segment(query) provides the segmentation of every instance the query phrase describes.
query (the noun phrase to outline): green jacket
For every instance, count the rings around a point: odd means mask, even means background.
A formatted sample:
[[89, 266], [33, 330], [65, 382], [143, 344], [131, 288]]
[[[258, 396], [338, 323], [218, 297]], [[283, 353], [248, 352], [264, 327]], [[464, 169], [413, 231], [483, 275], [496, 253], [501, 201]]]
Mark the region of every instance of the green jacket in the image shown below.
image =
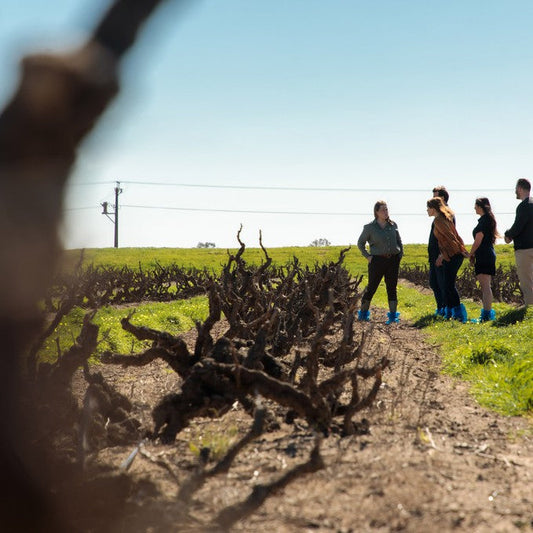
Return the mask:
[[[383, 229], [378, 223], [376, 219], [372, 222], [365, 225], [357, 243], [359, 249], [365, 258], [367, 258], [372, 255], [385, 255], [390, 254], [394, 255], [399, 254], [403, 257], [403, 244], [399, 233], [397, 224], [391, 221]], [[369, 252], [366, 248], [366, 243], [369, 243]]]

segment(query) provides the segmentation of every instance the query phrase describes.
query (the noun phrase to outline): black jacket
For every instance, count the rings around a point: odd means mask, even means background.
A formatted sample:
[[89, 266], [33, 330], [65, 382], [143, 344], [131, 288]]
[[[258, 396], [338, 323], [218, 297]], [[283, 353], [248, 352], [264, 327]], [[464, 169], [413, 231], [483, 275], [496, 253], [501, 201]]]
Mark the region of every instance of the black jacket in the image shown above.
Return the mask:
[[505, 236], [510, 238], [514, 241], [514, 250], [533, 248], [533, 196], [523, 199], [517, 207], [515, 220], [511, 228], [505, 232]]

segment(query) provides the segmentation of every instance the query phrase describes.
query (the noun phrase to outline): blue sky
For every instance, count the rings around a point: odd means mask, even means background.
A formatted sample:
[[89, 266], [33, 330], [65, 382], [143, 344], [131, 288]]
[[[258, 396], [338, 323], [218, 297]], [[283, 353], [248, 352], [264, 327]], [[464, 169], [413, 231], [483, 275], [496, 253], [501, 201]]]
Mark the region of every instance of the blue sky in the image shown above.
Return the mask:
[[[248, 246], [257, 246], [260, 229], [265, 247], [307, 245], [317, 238], [326, 238], [333, 244], [355, 244], [363, 225], [371, 220], [374, 201], [385, 199], [406, 243], [426, 243], [431, 221], [426, 217], [425, 202], [435, 184], [448, 186], [461, 235], [468, 244], [477, 218], [472, 207], [477, 196], [489, 196], [502, 231], [511, 225], [517, 202], [513, 193], [517, 177], [532, 177], [533, 119], [533, 32], [533, 3], [529, 0], [333, 0], [329, 2], [310, 0], [189, 0], [184, 8], [180, 2], [168, 0], [150, 21], [121, 68], [122, 90], [82, 149], [65, 200], [64, 240], [66, 248], [113, 246], [113, 223], [100, 213], [102, 201], [113, 203], [115, 182], [120, 180], [119, 246], [193, 247], [206, 240], [224, 248], [236, 246], [236, 233], [243, 224], [242, 238]], [[3, 0], [0, 6], [0, 102], [5, 103], [16, 85], [19, 59], [28, 52], [69, 49], [79, 44], [109, 3], [102, 0]]]

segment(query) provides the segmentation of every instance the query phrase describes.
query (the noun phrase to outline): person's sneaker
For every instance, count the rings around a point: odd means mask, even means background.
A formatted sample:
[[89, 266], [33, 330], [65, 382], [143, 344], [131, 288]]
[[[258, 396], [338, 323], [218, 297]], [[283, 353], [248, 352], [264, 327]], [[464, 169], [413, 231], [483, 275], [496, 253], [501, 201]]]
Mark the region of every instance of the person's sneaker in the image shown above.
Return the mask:
[[400, 314], [399, 312], [391, 313], [393, 312], [388, 312], [387, 315], [388, 318], [386, 322], [387, 325], [394, 323], [399, 323], [399, 318]]
[[496, 316], [496, 314], [494, 310], [493, 309], [489, 310], [482, 309], [481, 312], [480, 319], [479, 317], [479, 322], [483, 322], [495, 320]]
[[460, 304], [460, 305], [453, 308], [452, 311], [452, 316], [451, 318], [460, 322], [463, 323], [467, 322], [468, 319], [466, 310], [463, 304]]
[[364, 311], [360, 310], [358, 312], [358, 321], [370, 321], [370, 311], [368, 310]]

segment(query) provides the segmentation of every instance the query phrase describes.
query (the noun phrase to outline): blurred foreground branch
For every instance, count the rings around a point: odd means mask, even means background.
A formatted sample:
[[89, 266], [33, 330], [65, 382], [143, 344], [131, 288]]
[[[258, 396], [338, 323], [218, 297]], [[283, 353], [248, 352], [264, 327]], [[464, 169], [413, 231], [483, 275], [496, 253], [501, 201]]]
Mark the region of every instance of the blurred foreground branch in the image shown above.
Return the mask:
[[34, 341], [42, 324], [36, 304], [43, 295], [54, 270], [60, 249], [58, 227], [61, 217], [64, 188], [75, 161], [76, 152], [82, 140], [92, 129], [119, 89], [118, 68], [121, 57], [132, 46], [143, 23], [161, 0], [119, 0], [113, 3], [96, 28], [92, 37], [79, 49], [63, 55], [36, 54], [22, 59], [20, 82], [14, 96], [0, 115], [0, 334], [2, 353], [0, 360], [0, 407], [3, 415], [0, 419], [0, 470], [3, 474], [2, 492], [0, 496], [0, 529], [6, 531], [60, 531], [68, 529], [54, 507], [58, 503], [48, 501], [44, 495], [45, 480], [40, 478], [35, 443], [30, 443], [21, 429], [37, 424], [47, 424], [46, 420], [34, 420], [33, 412], [23, 409], [21, 399], [27, 386], [34, 387], [35, 367], [25, 368], [23, 358], [28, 346]]

